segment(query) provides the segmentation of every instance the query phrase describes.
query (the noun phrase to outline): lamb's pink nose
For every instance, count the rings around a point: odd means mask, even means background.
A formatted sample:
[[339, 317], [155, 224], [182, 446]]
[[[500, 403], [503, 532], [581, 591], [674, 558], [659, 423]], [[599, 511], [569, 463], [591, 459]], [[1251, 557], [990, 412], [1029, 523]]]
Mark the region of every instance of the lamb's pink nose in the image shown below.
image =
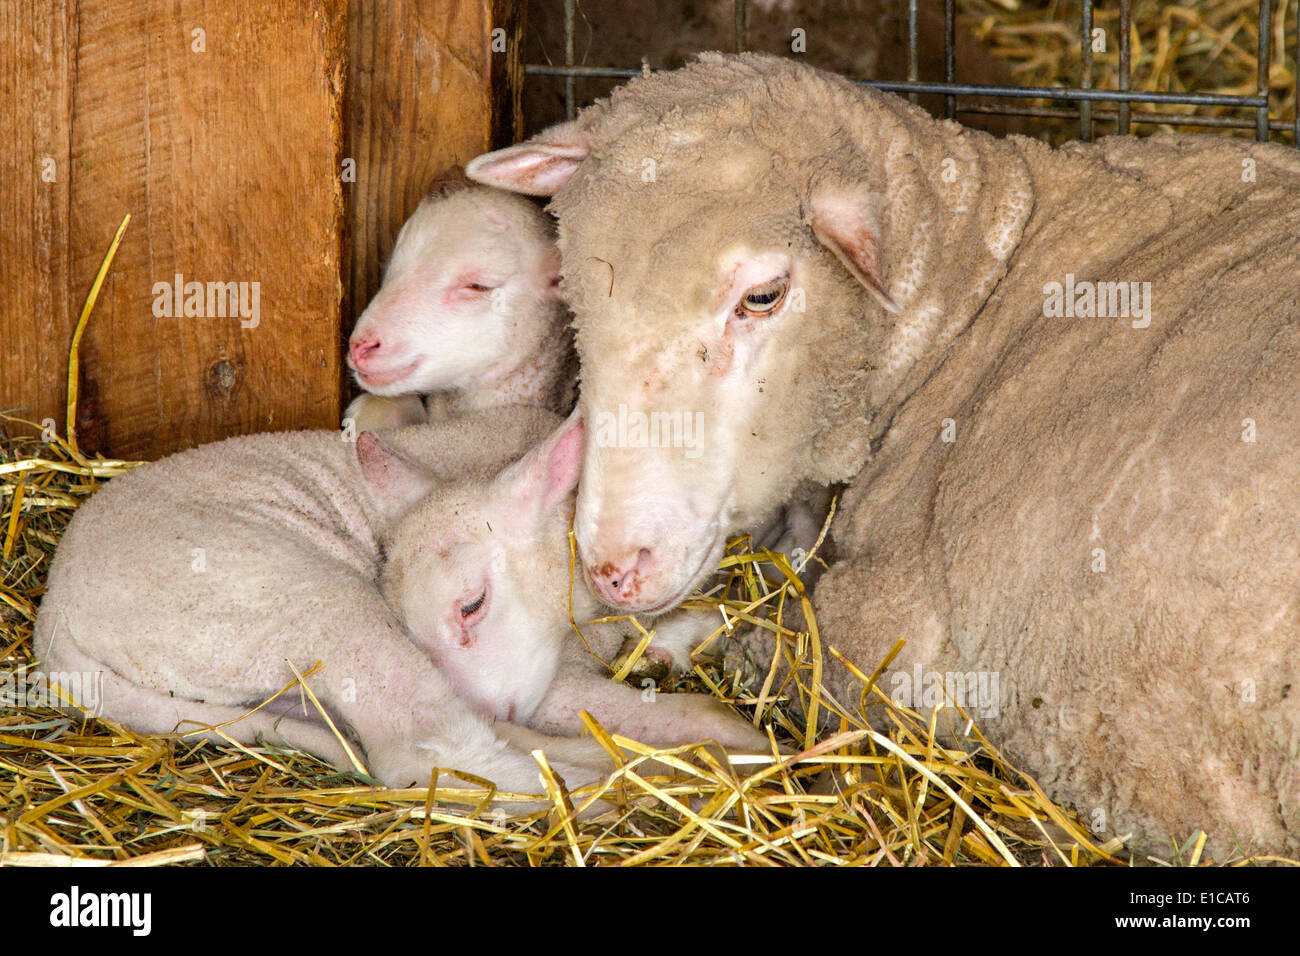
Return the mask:
[[608, 603], [617, 605], [637, 603], [643, 585], [653, 563], [652, 552], [644, 547], [633, 551], [620, 560], [607, 560], [603, 562], [590, 564], [585, 569], [599, 597]]
[[349, 351], [352, 364], [357, 370], [363, 370], [376, 358], [381, 346], [380, 340], [376, 338], [365, 338], [351, 342]]

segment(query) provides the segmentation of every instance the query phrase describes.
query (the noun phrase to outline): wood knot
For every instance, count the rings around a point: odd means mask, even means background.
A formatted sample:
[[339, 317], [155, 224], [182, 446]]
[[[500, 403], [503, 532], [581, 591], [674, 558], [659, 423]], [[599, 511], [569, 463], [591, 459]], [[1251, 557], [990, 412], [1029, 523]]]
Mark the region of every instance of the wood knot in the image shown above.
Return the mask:
[[223, 359], [211, 364], [207, 370], [206, 388], [210, 394], [228, 398], [237, 381], [237, 371], [234, 365], [228, 361]]

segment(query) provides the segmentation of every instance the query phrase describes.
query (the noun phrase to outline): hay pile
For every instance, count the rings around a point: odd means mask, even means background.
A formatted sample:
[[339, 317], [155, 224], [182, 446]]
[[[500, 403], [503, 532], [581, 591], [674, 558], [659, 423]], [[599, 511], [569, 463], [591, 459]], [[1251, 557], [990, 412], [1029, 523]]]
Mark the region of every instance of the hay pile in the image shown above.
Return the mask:
[[[1185, 92], [1250, 95], [1258, 90], [1259, 1], [1255, 0], [1202, 0], [1182, 4], [1133, 0], [1130, 33], [1131, 57], [1130, 90], [1153, 92]], [[958, 0], [959, 21], [1008, 67], [1017, 86], [1077, 87], [1084, 66], [1080, 47], [1082, 0]], [[1291, 132], [1273, 132], [1274, 141], [1293, 143], [1296, 113], [1297, 0], [1274, 0], [1271, 16], [1269, 85], [1273, 120], [1285, 124]], [[1148, 104], [1132, 104], [1133, 133], [1206, 132], [1206, 127], [1165, 123], [1138, 123], [1142, 114], [1192, 114], [1244, 121], [1250, 128], [1216, 130], [1229, 135], [1254, 136], [1253, 110]], [[1120, 14], [1117, 3], [1094, 4], [1092, 28], [1105, 30], [1105, 52], [1092, 52], [1092, 87], [1099, 89], [1120, 89]], [[1056, 143], [1079, 136], [1079, 121], [1043, 116], [1070, 104], [1007, 100], [1008, 107], [1036, 106], [1047, 138]], [[1115, 132], [1115, 107], [1094, 103], [1095, 136]]]

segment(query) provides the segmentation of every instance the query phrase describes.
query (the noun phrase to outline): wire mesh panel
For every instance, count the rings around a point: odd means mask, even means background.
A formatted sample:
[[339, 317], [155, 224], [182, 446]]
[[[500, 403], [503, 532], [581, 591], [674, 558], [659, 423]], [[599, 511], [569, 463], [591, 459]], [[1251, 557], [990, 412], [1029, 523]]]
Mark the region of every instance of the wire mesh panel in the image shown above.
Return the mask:
[[[943, 0], [942, 26], [943, 38], [942, 80], [920, 80], [919, 51], [923, 38], [918, 0], [906, 0], [906, 77], [853, 81], [908, 96], [915, 104], [919, 95], [936, 94], [942, 97], [942, 114], [949, 118], [980, 116], [1024, 117], [1042, 122], [1071, 122], [1076, 137], [1089, 142], [1104, 123], [1103, 132], [1131, 133], [1155, 126], [1251, 131], [1259, 141], [1275, 140], [1300, 145], [1300, 116], [1283, 118], [1270, 77], [1275, 61], [1274, 39], [1288, 36], [1291, 44], [1290, 97], [1300, 99], [1300, 3], [1281, 7], [1290, 24], [1275, 24], [1273, 0], [1259, 0], [1253, 90], [1242, 92], [1204, 92], [1196, 90], [1133, 89], [1134, 0], [1118, 0], [1118, 11], [1098, 11], [1109, 19], [1118, 14], [1118, 64], [1111, 89], [1094, 87], [1094, 52], [1106, 43], [1106, 31], [1094, 24], [1094, 0], [1080, 0], [1078, 51], [1080, 67], [1073, 83], [1061, 86], [996, 84], [958, 82], [956, 61], [958, 0]], [[579, 0], [558, 0], [547, 12], [563, 16], [563, 63], [528, 63], [527, 76], [564, 76], [564, 113], [571, 119], [581, 105], [575, 94], [574, 78], [624, 79], [642, 73], [640, 65], [619, 63], [592, 66], [575, 58], [575, 30], [582, 9]], [[749, 0], [734, 0], [734, 50], [749, 50]], [[1219, 53], [1240, 54], [1235, 35], [1223, 39]]]

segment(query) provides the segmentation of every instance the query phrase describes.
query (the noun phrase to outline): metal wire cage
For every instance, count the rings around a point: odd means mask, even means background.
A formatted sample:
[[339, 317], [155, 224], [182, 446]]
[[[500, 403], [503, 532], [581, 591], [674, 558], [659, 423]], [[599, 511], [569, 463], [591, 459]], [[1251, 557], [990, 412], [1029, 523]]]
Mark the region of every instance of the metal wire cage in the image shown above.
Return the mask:
[[[919, 81], [918, 0], [907, 0], [908, 77], [900, 80], [854, 80], [862, 85], [907, 95], [914, 103], [919, 94], [943, 95], [943, 113], [950, 120], [966, 113], [1077, 121], [1077, 138], [1091, 142], [1097, 122], [1113, 122], [1116, 132], [1127, 135], [1135, 124], [1171, 124], [1190, 127], [1254, 130], [1256, 140], [1288, 139], [1300, 149], [1300, 105], [1293, 121], [1283, 120], [1272, 107], [1270, 87], [1272, 0], [1260, 0], [1257, 58], [1258, 72], [1255, 94], [1232, 94], [1189, 92], [1151, 92], [1130, 89], [1132, 0], [1119, 0], [1119, 65], [1117, 89], [1099, 89], [1092, 87], [1092, 47], [1094, 0], [1082, 0], [1080, 30], [1081, 71], [1077, 84], [1071, 87], [1005, 86], [957, 83], [955, 58], [956, 0], [944, 0], [943, 82]], [[577, 112], [574, 78], [631, 78], [643, 72], [639, 67], [578, 65], [574, 58], [574, 31], [578, 0], [563, 0], [564, 64], [526, 64], [526, 76], [564, 76], [565, 113], [571, 120]], [[734, 0], [734, 49], [748, 50], [748, 0]], [[1189, 107], [1196, 111], [1188, 114], [1131, 109], [1133, 103]], [[1300, 65], [1300, 5], [1296, 3], [1293, 36], [1296, 60]], [[998, 105], [961, 103], [961, 97], [994, 97]], [[1300, 104], [1300, 70], [1295, 72], [1296, 100]], [[1225, 110], [1229, 115], [1212, 115], [1198, 110]], [[1055, 105], [1022, 104], [1031, 100], [1046, 100]]]

